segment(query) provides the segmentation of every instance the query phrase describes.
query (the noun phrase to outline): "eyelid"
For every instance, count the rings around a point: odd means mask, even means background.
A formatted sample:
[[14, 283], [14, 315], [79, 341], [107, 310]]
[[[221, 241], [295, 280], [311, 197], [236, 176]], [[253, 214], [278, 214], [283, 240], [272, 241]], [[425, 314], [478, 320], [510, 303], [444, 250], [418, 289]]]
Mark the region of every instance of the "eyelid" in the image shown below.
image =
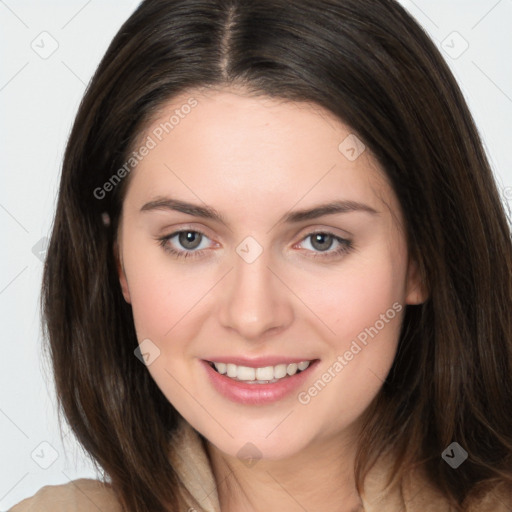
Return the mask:
[[[345, 238], [337, 235], [331, 230], [318, 228], [315, 230], [310, 230], [306, 232], [294, 246], [304, 243], [309, 238], [317, 234], [323, 234], [331, 237], [340, 247], [323, 251], [316, 251], [307, 249], [303, 250], [308, 254], [307, 257], [313, 260], [323, 261], [327, 263], [332, 260], [336, 260], [351, 252], [354, 248], [352, 239]], [[193, 232], [210, 240], [212, 239], [205, 233], [198, 229], [194, 229], [190, 227], [180, 227], [169, 234], [157, 238], [159, 244], [165, 252], [173, 256], [176, 260], [201, 258], [208, 248], [196, 250], [177, 249], [170, 245], [170, 240], [183, 232]], [[219, 244], [212, 240], [218, 247]]]
[[190, 231], [198, 233], [203, 236], [207, 238], [216, 244], [219, 245], [218, 243], [214, 241], [216, 235], [208, 228], [203, 225], [198, 227], [192, 223], [189, 224], [167, 225], [157, 231], [159, 233], [155, 238], [159, 239], [166, 238], [170, 238], [182, 232]]
[[318, 224], [313, 226], [309, 225], [308, 226], [297, 231], [295, 237], [300, 237], [302, 241], [302, 239], [307, 236], [317, 233], [323, 233], [330, 234], [342, 238], [353, 238], [354, 234], [348, 230], [337, 227]]
[[[332, 235], [334, 238], [338, 237], [342, 239], [346, 239], [346, 237], [352, 238], [353, 234], [346, 230], [325, 226], [313, 227], [309, 227], [300, 229], [293, 237], [294, 238], [299, 237], [299, 241], [295, 243], [301, 242], [309, 236], [319, 233]], [[165, 238], [169, 239], [184, 231], [191, 231], [196, 232], [209, 239], [212, 241], [214, 237], [209, 234], [210, 230], [202, 225], [201, 227], [196, 227], [193, 223], [174, 226], [166, 226], [160, 230], [161, 234], [157, 237], [158, 239]], [[169, 229], [173, 230], [166, 234]], [[218, 245], [218, 241], [214, 243]]]
[[[310, 225], [298, 229], [292, 237], [295, 238], [301, 235], [301, 240], [308, 235], [310, 235], [318, 232], [331, 234], [342, 238], [347, 237], [354, 237], [354, 234], [348, 230], [337, 227], [318, 224], [313, 227]], [[211, 239], [216, 237], [211, 230], [203, 224], [198, 225], [193, 222], [189, 223], [169, 225], [164, 226], [158, 231], [161, 233], [160, 237], [169, 236], [179, 232], [188, 230], [200, 233]], [[164, 233], [170, 233], [167, 235]]]
[[348, 250], [353, 248], [353, 243], [352, 238], [348, 238], [338, 235], [332, 231], [325, 229], [320, 229], [318, 230], [308, 231], [305, 235], [300, 238], [299, 242], [295, 243], [294, 247], [302, 244], [307, 240], [317, 234], [321, 234], [329, 236], [333, 239], [333, 241], [339, 245], [339, 247], [335, 249], [330, 249], [326, 251], [317, 251], [307, 250], [305, 251], [312, 254], [310, 255], [314, 257], [323, 256], [326, 260], [330, 257], [334, 257], [341, 252]]

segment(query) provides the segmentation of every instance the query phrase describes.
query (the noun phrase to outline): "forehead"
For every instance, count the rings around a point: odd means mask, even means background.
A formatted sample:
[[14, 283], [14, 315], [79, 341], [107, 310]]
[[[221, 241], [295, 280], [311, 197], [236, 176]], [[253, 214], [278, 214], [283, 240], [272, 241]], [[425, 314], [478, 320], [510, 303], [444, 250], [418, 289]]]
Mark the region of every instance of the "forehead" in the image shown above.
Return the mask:
[[353, 131], [330, 112], [315, 104], [251, 95], [239, 90], [187, 90], [163, 105], [142, 132], [135, 150], [145, 145], [151, 146], [131, 174], [128, 194], [140, 201], [167, 194], [184, 199], [200, 199], [206, 203], [219, 204], [238, 209], [275, 207], [290, 208], [299, 201], [303, 207], [318, 201], [343, 199], [369, 202], [370, 206], [381, 209], [383, 198], [388, 205], [394, 201], [393, 193], [379, 164]]

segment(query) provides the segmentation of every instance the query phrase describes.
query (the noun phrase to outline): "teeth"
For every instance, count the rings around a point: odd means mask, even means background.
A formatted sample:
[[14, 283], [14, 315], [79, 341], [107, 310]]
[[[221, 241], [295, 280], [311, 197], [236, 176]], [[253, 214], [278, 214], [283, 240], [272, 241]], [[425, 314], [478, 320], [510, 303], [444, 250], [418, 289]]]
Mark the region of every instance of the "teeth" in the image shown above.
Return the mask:
[[217, 370], [220, 374], [225, 374], [227, 370], [227, 365], [224, 363], [216, 363], [215, 366]]
[[263, 368], [257, 368], [255, 372], [256, 376], [255, 378], [258, 380], [272, 380], [274, 377], [274, 369], [271, 365]]
[[292, 363], [287, 366], [287, 374], [291, 376], [297, 373], [298, 367], [299, 366], [295, 363]]
[[233, 364], [227, 364], [227, 376], [229, 377], [236, 378], [237, 376], [237, 366]]
[[237, 369], [237, 378], [240, 380], [247, 381], [251, 381], [256, 379], [256, 370], [257, 369], [248, 367], [238, 366]]
[[[274, 367], [274, 378], [278, 378], [277, 379], [285, 377], [287, 374], [287, 367], [285, 364], [281, 364]], [[309, 365], [309, 363], [306, 364]]]
[[213, 362], [214, 367], [220, 374], [224, 374], [231, 378], [252, 383], [261, 383], [276, 382], [280, 379], [295, 375], [298, 371], [302, 371], [308, 368], [310, 361], [303, 361], [299, 363], [281, 364], [274, 366], [269, 366], [258, 368], [254, 368], [236, 365], [231, 363]]

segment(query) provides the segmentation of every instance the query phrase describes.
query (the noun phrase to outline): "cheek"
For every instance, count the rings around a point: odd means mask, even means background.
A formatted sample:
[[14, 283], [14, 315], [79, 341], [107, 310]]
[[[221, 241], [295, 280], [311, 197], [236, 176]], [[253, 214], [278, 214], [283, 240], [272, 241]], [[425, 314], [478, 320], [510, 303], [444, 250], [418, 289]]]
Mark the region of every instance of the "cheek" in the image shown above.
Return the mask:
[[178, 263], [152, 240], [148, 240], [141, 236], [127, 234], [124, 241], [124, 255], [123, 259], [130, 297], [135, 327], [139, 341], [146, 338], [157, 340], [163, 340], [174, 328], [194, 307], [208, 288], [207, 284], [201, 277], [201, 272], [192, 272], [186, 263]]
[[193, 314], [198, 303], [209, 287], [205, 281], [193, 275], [179, 271], [179, 267], [174, 268], [153, 266], [145, 269], [139, 269], [128, 277], [130, 285], [131, 302], [135, 326], [139, 337], [152, 337], [157, 340], [163, 340], [182, 325], [187, 324], [188, 316]]
[[309, 297], [308, 305], [318, 318], [330, 328], [321, 330], [330, 333], [324, 337], [326, 348], [319, 379], [299, 397], [299, 403], [310, 405], [320, 417], [327, 410], [343, 410], [339, 418], [354, 419], [365, 410], [380, 389], [395, 357], [405, 305], [404, 287], [406, 271], [406, 253], [398, 243], [395, 249], [384, 250], [385, 245], [375, 246], [374, 251], [367, 251], [364, 258], [353, 259], [351, 263], [340, 267], [340, 272], [325, 274], [325, 278], [304, 280], [303, 295]]
[[296, 281], [294, 289], [299, 291], [301, 297], [314, 314], [328, 329], [323, 331], [329, 333], [328, 338], [341, 350], [346, 342], [355, 338], [362, 332], [378, 323], [379, 330], [390, 327], [397, 333], [397, 322], [386, 322], [384, 328], [380, 322], [381, 316], [385, 315], [385, 320], [394, 320], [398, 309], [404, 309], [405, 259], [394, 251], [385, 252], [377, 249], [373, 254], [369, 254], [363, 258], [353, 259], [345, 265], [340, 265], [339, 270], [320, 273], [314, 276], [304, 276]]
[[324, 347], [322, 362], [316, 375], [303, 389], [299, 390], [296, 398], [308, 422], [315, 418], [323, 424], [322, 429], [325, 434], [334, 434], [356, 423], [378, 394], [384, 383], [395, 358], [404, 308], [398, 301], [392, 302], [382, 295], [379, 300], [375, 297], [370, 301], [345, 302], [345, 307], [340, 306], [342, 318], [334, 327], [336, 334], [331, 336]]

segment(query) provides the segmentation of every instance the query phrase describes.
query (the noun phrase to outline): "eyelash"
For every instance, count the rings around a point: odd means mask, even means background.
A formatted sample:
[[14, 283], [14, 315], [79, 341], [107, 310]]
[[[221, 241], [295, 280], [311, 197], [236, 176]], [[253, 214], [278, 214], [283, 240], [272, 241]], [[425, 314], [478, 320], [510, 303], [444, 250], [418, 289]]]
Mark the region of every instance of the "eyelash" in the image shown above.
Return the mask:
[[[302, 238], [301, 242], [315, 235], [320, 234], [330, 236], [341, 245], [339, 248], [333, 251], [317, 251], [309, 257], [316, 258], [331, 259], [350, 252], [353, 248], [352, 241], [335, 235], [327, 231], [315, 231]], [[164, 237], [158, 238], [159, 245], [164, 249], [164, 251], [178, 258], [196, 258], [207, 249], [195, 250], [184, 250], [180, 251], [169, 246], [169, 241], [176, 236], [182, 233], [193, 233], [198, 234], [203, 237], [208, 238], [204, 233], [196, 230], [180, 230]]]

